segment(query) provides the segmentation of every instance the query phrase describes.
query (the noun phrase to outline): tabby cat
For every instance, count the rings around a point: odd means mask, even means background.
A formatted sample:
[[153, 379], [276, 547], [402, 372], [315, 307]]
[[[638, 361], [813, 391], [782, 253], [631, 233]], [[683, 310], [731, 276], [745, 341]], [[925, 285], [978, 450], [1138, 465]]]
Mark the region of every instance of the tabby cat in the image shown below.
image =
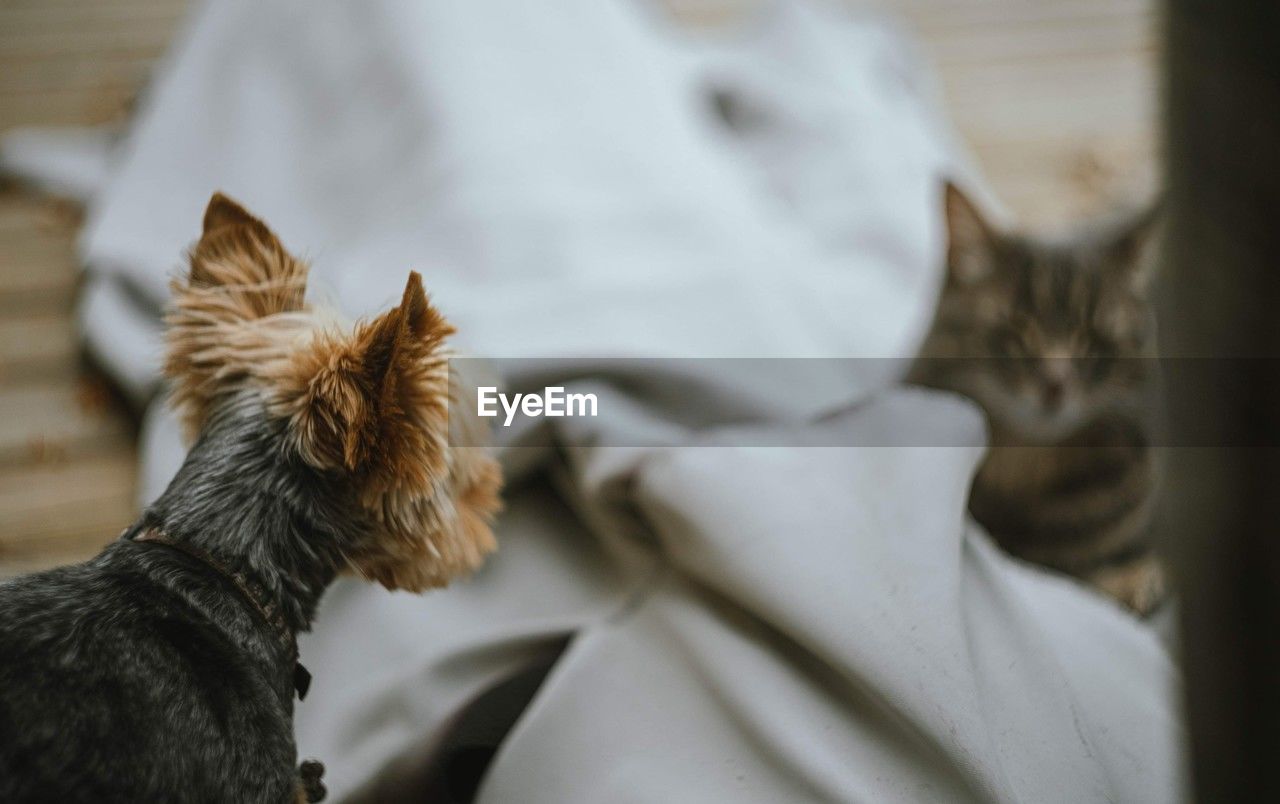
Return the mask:
[[1154, 261], [1150, 252], [1157, 216], [1154, 208], [1119, 226], [1051, 243], [995, 229], [953, 184], [945, 187], [945, 209], [948, 232], [947, 275], [935, 320], [908, 378], [913, 383], [963, 393], [984, 408], [992, 444], [975, 478], [969, 504], [971, 513], [1010, 554], [1074, 575], [1142, 614], [1149, 611], [1163, 598], [1163, 573], [1148, 538], [1160, 471], [1151, 440], [1156, 383], [1154, 317], [1148, 295]]

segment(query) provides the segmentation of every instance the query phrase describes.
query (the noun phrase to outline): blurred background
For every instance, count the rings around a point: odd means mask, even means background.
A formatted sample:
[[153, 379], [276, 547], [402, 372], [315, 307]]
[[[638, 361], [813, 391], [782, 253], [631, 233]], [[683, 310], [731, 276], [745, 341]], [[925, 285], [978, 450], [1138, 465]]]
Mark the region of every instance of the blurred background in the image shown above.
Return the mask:
[[[1148, 195], [1154, 185], [1157, 88], [1154, 5], [1146, 0], [903, 0], [880, 3], [912, 32], [943, 87], [945, 107], [999, 197], [1020, 221], [1043, 231]], [[81, 359], [73, 316], [77, 287], [76, 237], [82, 214], [75, 205], [46, 198], [14, 182], [0, 184], [0, 575], [16, 574], [89, 556], [134, 516], [136, 501], [136, 416]], [[122, 125], [189, 9], [183, 0], [0, 0], [0, 133], [23, 126]], [[689, 27], [728, 25], [751, 4], [721, 0], [667, 0], [672, 15]]]
[[[1154, 0], [868, 0], [898, 22], [918, 48], [940, 86], [943, 114], [956, 130], [996, 200], [1031, 231], [1045, 232], [1151, 198], [1157, 185], [1161, 67], [1159, 10]], [[86, 361], [74, 314], [83, 286], [77, 244], [85, 214], [78, 205], [0, 177], [0, 578], [86, 558], [135, 517], [140, 491], [137, 442], [141, 412]], [[1170, 238], [1162, 283], [1175, 291], [1160, 312], [1184, 331], [1173, 354], [1266, 354], [1275, 337], [1277, 163], [1275, 36], [1280, 20], [1275, 4], [1171, 2], [1167, 6]], [[1274, 667], [1280, 615], [1274, 580], [1280, 565], [1272, 537], [1277, 450], [1256, 450], [1248, 439], [1217, 457], [1193, 448], [1173, 476], [1169, 521], [1175, 523], [1173, 563], [1182, 565], [1185, 654], [1192, 726], [1200, 735], [1197, 778], [1213, 800], [1275, 800], [1273, 795], [1243, 795], [1250, 784], [1275, 784], [1271, 769], [1280, 738]], [[84, 127], [122, 131], [195, 3], [184, 0], [0, 0], [0, 137], [27, 128], [26, 143], [40, 140], [39, 128]], [[1220, 366], [1240, 374], [1211, 405], [1196, 397], [1183, 403], [1197, 422], [1205, 415], [1225, 431], [1273, 432], [1274, 389], [1240, 366]], [[702, 30], [730, 29], [760, 4], [745, 0], [636, 0], [663, 7], [679, 25]]]

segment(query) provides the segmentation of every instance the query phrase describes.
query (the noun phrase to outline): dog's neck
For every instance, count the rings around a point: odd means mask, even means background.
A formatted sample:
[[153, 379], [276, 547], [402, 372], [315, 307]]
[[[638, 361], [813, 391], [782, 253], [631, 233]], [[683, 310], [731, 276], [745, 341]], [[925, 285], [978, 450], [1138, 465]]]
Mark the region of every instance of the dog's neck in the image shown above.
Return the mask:
[[234, 405], [211, 418], [167, 489], [144, 513], [139, 525], [157, 529], [176, 542], [187, 544], [214, 557], [222, 565], [253, 580], [295, 633], [309, 629], [322, 594], [337, 573], [344, 543], [337, 490], [323, 489], [324, 479], [295, 460], [289, 459], [280, 447], [279, 434], [250, 400]]

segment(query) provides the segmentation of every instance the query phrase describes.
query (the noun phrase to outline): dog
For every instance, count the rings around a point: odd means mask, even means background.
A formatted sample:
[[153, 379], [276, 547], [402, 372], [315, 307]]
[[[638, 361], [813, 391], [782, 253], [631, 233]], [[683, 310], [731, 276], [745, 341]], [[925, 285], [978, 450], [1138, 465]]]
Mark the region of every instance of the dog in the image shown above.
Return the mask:
[[267, 226], [225, 195], [215, 193], [204, 215], [202, 236], [189, 254], [189, 272], [173, 282], [174, 306], [167, 318], [167, 373], [174, 400], [195, 443], [166, 491], [94, 559], [0, 583], [0, 802], [291, 802], [320, 800], [319, 764], [298, 764], [292, 724], [294, 695], [304, 696], [310, 676], [298, 663], [297, 634], [310, 628], [321, 595], [338, 574], [353, 573], [389, 588], [422, 592], [475, 569], [496, 546], [490, 524], [499, 507], [501, 471], [463, 415], [449, 416], [452, 382], [445, 343], [454, 330], [427, 299], [418, 273], [411, 273], [399, 307], [349, 328], [303, 302], [308, 265], [290, 254]]

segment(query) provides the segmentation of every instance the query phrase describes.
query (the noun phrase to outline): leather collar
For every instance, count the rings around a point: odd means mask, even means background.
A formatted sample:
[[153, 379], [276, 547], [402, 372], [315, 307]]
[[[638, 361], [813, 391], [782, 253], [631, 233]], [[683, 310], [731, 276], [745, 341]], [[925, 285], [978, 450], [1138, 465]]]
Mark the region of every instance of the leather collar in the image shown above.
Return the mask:
[[149, 526], [124, 537], [136, 542], [162, 545], [187, 555], [203, 564], [235, 587], [268, 628], [294, 664], [294, 687], [299, 699], [304, 699], [311, 683], [311, 674], [298, 660], [298, 651], [296, 638], [279, 608], [269, 600], [262, 586], [241, 573], [233, 571], [206, 551], [192, 545], [177, 541], [158, 529]]

